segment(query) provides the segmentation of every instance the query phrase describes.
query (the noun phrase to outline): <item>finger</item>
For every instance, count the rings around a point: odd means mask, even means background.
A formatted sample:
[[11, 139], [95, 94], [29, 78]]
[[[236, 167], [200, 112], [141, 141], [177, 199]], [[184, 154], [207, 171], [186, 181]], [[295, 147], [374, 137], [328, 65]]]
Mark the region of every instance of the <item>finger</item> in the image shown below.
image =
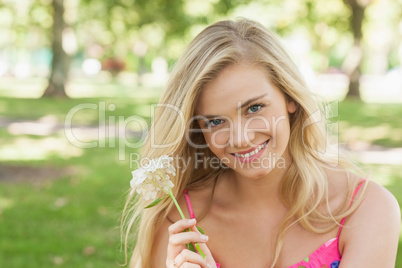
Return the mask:
[[199, 243], [199, 246], [202, 251], [206, 257], [205, 261], [209, 264], [213, 266], [209, 266], [212, 267], [216, 267], [214, 266], [216, 262], [215, 261], [208, 247], [205, 243]]
[[202, 266], [195, 264], [189, 263], [185, 263], [181, 266], [178, 267], [183, 268], [202, 268]]
[[183, 245], [190, 243], [204, 243], [208, 241], [208, 236], [196, 232], [190, 231], [192, 232], [185, 232], [174, 234], [169, 237], [169, 244], [176, 246]]
[[[212, 256], [212, 255], [205, 243], [206, 242], [201, 242], [200, 244], [201, 250], [203, 250], [204, 254], [207, 255], [207, 254]], [[194, 227], [189, 228], [194, 232], [198, 233], [201, 237], [202, 234], [195, 225]], [[207, 250], [205, 251], [204, 252], [204, 247]], [[202, 247], [201, 245], [202, 243], [203, 245]]]
[[194, 219], [182, 219], [169, 226], [168, 230], [170, 235], [182, 232], [183, 231], [186, 229], [190, 228], [196, 224], [196, 220]]
[[[205, 255], [206, 257], [205, 261], [206, 260], [209, 266], [207, 267], [215, 267], [216, 263], [213, 257], [211, 252], [208, 247], [204, 242], [202, 242], [198, 244]], [[196, 226], [189, 228], [193, 231], [196, 232], [201, 235], [201, 233]]]
[[[215, 261], [210, 250], [209, 249], [206, 243], [200, 242], [202, 243], [198, 243], [199, 246], [202, 251], [206, 257], [206, 259], [205, 259], [209, 265], [209, 267], [215, 267], [216, 262]], [[198, 233], [201, 234], [198, 230], [199, 229], [195, 228]]]
[[196, 264], [203, 268], [205, 267], [206, 268], [207, 267], [207, 263], [206, 260], [204, 260], [202, 256], [198, 254], [187, 249], [185, 249], [181, 251], [181, 252], [175, 259], [175, 261], [178, 266], [179, 267], [185, 263], [189, 263]]

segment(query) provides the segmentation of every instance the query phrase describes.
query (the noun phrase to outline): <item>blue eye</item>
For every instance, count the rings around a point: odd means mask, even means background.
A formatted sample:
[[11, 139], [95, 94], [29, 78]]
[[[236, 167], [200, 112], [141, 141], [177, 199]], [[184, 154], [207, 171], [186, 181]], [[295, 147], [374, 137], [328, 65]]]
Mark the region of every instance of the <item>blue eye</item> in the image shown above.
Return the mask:
[[263, 106], [260, 104], [257, 104], [253, 105], [248, 108], [248, 112], [251, 113], [255, 113]]
[[213, 120], [209, 120], [206, 124], [206, 126], [210, 126], [214, 127], [222, 123], [222, 120], [220, 119], [211, 119]]

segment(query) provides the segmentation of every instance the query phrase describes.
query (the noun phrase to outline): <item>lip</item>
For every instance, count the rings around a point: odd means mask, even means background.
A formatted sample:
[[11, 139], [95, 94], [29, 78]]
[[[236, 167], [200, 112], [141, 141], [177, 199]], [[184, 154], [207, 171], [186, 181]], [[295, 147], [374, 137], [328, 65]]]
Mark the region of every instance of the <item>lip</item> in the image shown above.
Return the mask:
[[[267, 140], [262, 143], [248, 150], [244, 151], [236, 152], [238, 154], [244, 154], [254, 151], [256, 148], [265, 143], [270, 140]], [[231, 154], [234, 155], [234, 153]]]

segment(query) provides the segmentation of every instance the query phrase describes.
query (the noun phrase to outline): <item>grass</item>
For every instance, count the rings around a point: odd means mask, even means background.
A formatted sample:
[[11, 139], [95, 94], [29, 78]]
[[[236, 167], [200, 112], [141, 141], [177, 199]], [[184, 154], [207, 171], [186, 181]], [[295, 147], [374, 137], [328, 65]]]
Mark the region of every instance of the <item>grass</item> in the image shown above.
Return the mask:
[[357, 141], [355, 140], [363, 141], [369, 144], [390, 147], [402, 147], [402, 116], [397, 116], [402, 113], [402, 104], [370, 104], [353, 101], [348, 101], [340, 103], [338, 113], [340, 124], [340, 140], [350, 142]]
[[[81, 149], [66, 141], [62, 128], [44, 136], [31, 134], [32, 126], [25, 126], [20, 134], [11, 134], [10, 129], [0, 128], [0, 162], [0, 202], [0, 266], [16, 268], [33, 267], [119, 267], [118, 263], [123, 262], [123, 254], [120, 247], [119, 234], [119, 220], [132, 169], [128, 154], [137, 152], [137, 148], [128, 148], [123, 152], [119, 147], [121, 140], [107, 136], [104, 147]], [[106, 126], [115, 118], [118, 123], [118, 116], [128, 117], [134, 115], [141, 115], [148, 124], [150, 112], [148, 104], [157, 102], [155, 98], [93, 98], [60, 100], [42, 99], [20, 99], [0, 97], [0, 117], [11, 119], [14, 123], [24, 120], [43, 120], [51, 116], [57, 124], [63, 124], [69, 111], [78, 105], [87, 104], [96, 105], [96, 109], [87, 108], [78, 111], [71, 119], [73, 124], [86, 126], [99, 125], [100, 117], [104, 116]], [[350, 102], [341, 102], [339, 108], [340, 142], [348, 142], [363, 139], [367, 144], [389, 147], [402, 147], [402, 143], [400, 131], [402, 107], [397, 105], [381, 105]], [[375, 177], [397, 197], [398, 201], [402, 203], [402, 178], [397, 165], [371, 165]], [[26, 172], [21, 174], [18, 181], [9, 181], [2, 176], [2, 166], [10, 166]], [[398, 253], [397, 267], [402, 267], [402, 244]], [[115, 109], [108, 109], [110, 104], [115, 105]], [[36, 173], [40, 170], [46, 170], [44, 174]], [[138, 128], [133, 123], [129, 128]], [[373, 132], [382, 130], [381, 135]], [[53, 170], [60, 171], [58, 175]]]
[[[119, 267], [118, 263], [124, 262], [123, 255], [120, 248], [119, 233], [119, 219], [123, 205], [125, 192], [128, 188], [131, 171], [128, 154], [135, 153], [136, 149], [125, 150], [126, 159], [119, 161], [119, 140], [114, 138], [115, 146], [109, 146], [110, 138], [106, 140], [104, 149], [99, 147], [83, 149], [76, 148], [65, 140], [62, 130], [46, 136], [24, 135], [12, 135], [5, 129], [0, 129], [0, 143], [6, 145], [0, 149], [0, 155], [3, 165], [18, 167], [22, 170], [31, 167], [43, 169], [50, 167], [58, 169], [69, 168], [68, 172], [60, 177], [42, 179], [26, 172], [25, 178], [17, 182], [5, 180], [0, 182], [0, 263], [5, 267]], [[106, 118], [113, 116], [130, 116], [134, 114], [147, 114], [143, 99], [137, 102], [127, 99], [77, 99], [61, 100], [0, 98], [1, 107], [7, 104], [9, 108], [2, 115], [17, 122], [23, 119], [37, 120], [50, 115], [54, 116], [59, 123], [63, 123], [65, 115], [75, 106], [84, 103], [99, 104], [103, 102], [114, 103], [117, 108], [113, 111], [106, 111]], [[89, 110], [85, 114], [82, 110], [73, 119], [73, 124], [89, 126], [99, 123], [99, 111]], [[24, 140], [29, 141], [29, 146], [17, 147]], [[46, 143], [51, 137], [56, 142], [46, 147]], [[38, 145], [47, 153], [37, 154]], [[68, 152], [78, 149], [78, 153], [72, 155]], [[65, 150], [59, 150], [53, 146], [63, 147]], [[4, 147], [11, 149], [4, 152]], [[17, 157], [11, 157], [16, 153]]]
[[23, 167], [27, 166], [44, 167], [49, 165], [61, 168], [65, 166], [73, 168], [73, 173], [67, 175], [42, 181], [31, 181], [28, 174], [25, 182], [15, 182], [1, 183], [0, 192], [0, 262], [7, 267], [54, 267], [58, 264], [62, 267], [117, 267], [116, 262], [121, 261], [118, 227], [118, 220], [122, 205], [123, 195], [130, 177], [130, 170], [128, 166], [115, 161], [117, 150], [102, 148], [89, 149], [79, 157], [64, 159], [54, 155], [42, 160], [8, 163]]

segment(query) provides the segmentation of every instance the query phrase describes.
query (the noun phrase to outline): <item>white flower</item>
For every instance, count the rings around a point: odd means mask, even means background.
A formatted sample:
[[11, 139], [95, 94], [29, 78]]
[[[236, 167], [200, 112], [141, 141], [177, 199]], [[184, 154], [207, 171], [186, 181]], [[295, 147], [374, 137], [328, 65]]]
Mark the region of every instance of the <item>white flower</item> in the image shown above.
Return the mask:
[[147, 176], [145, 170], [140, 168], [132, 172], [133, 178], [130, 182], [131, 187], [134, 188], [144, 182]]
[[151, 159], [148, 164], [132, 172], [133, 177], [130, 183], [132, 189], [131, 194], [135, 191], [139, 194], [143, 196], [145, 200], [151, 200], [156, 198], [158, 192], [162, 191], [168, 194], [170, 190], [174, 185], [170, 179], [169, 174], [176, 175], [175, 169], [170, 162], [174, 159], [166, 155], [164, 155], [156, 159]]

